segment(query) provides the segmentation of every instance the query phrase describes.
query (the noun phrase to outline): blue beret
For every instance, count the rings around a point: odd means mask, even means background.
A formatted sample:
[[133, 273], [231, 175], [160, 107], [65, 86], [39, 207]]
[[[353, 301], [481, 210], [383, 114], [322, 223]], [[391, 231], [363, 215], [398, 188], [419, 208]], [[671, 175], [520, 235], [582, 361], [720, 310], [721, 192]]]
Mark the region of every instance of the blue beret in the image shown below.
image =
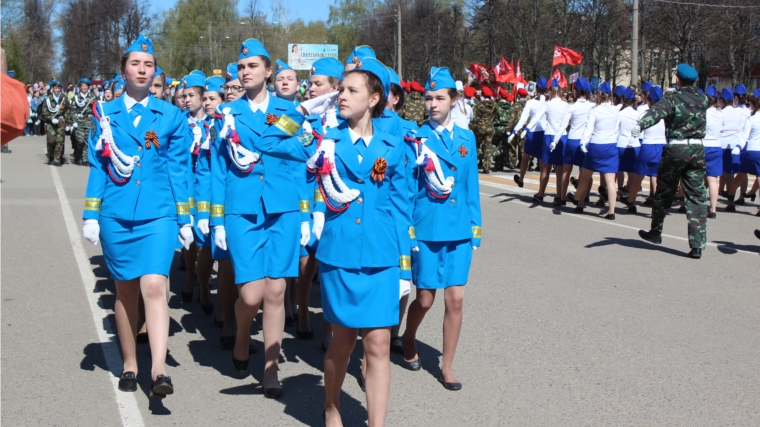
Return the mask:
[[559, 84], [557, 80], [556, 79], [552, 79], [550, 85], [550, 87], [559, 87]]
[[112, 91], [122, 90], [124, 89], [125, 81], [123, 80], [119, 80], [117, 81], [116, 81]]
[[120, 80], [122, 80], [122, 75], [120, 71], [116, 74], [116, 75], [112, 81], [113, 82]]
[[538, 80], [536, 83], [536, 88], [540, 90], [544, 90], [547, 89], [547, 82], [546, 78], [542, 77], [538, 79]]
[[625, 87], [621, 85], [619, 85], [615, 87], [614, 92], [615, 95], [620, 97], [621, 95], [622, 97], [625, 91]]
[[278, 59], [276, 62], [275, 75], [276, 75], [283, 71], [288, 70], [292, 70], [292, 68], [288, 64], [283, 61]]
[[599, 92], [606, 94], [611, 94], [611, 86], [610, 82], [605, 82], [601, 84], [600, 84], [598, 88]]
[[690, 65], [683, 63], [677, 65], [676, 76], [684, 82], [689, 83], [694, 81], [698, 79], [698, 74], [696, 70]]
[[659, 86], [655, 86], [651, 88], [649, 92], [649, 97], [653, 100], [651, 101], [658, 102], [662, 97], [662, 88]]
[[339, 60], [329, 57], [325, 57], [317, 60], [313, 62], [311, 70], [311, 75], [319, 75], [342, 79], [343, 77], [344, 66], [340, 62]]
[[734, 98], [732, 90], [729, 88], [724, 88], [721, 92], [721, 98], [726, 101], [731, 102], [732, 102]]
[[401, 84], [400, 79], [398, 75], [391, 67], [387, 67], [389, 74], [390, 78], [390, 82], [399, 86], [401, 86]]
[[56, 85], [61, 86], [62, 86], [61, 82], [59, 80], [55, 79], [52, 79], [48, 84], [49, 87], [51, 88]]
[[760, 88], [756, 88], [753, 92], [753, 96], [757, 98], [760, 98]]
[[261, 42], [259, 40], [251, 38], [246, 40], [242, 43], [239, 56], [237, 61], [255, 56], [261, 56], [271, 59], [268, 53]]
[[623, 97], [628, 100], [630, 100], [634, 98], [635, 96], [635, 94], [633, 90], [629, 87], [624, 90]]
[[238, 67], [237, 63], [229, 63], [226, 68], [226, 72], [225, 81], [228, 82], [232, 80], [238, 79]]
[[189, 87], [201, 87], [201, 88], [205, 87], [206, 76], [199, 70], [195, 70], [189, 74], [184, 78], [182, 83], [184, 87], [188, 88]]
[[155, 70], [154, 78], [159, 76], [164, 73], [163, 72], [163, 71], [160, 67], [156, 67], [156, 72]]
[[88, 86], [92, 84], [91, 83], [90, 79], [83, 77], [84, 78], [80, 78], [77, 84], [77, 85], [81, 85], [83, 83], [87, 84]]
[[205, 86], [204, 90], [206, 91], [223, 93], [221, 86], [225, 84], [225, 80], [218, 76], [212, 76], [205, 80]]
[[446, 67], [432, 67], [429, 73], [427, 81], [425, 86], [425, 90], [454, 89], [456, 89], [456, 83], [450, 74], [450, 70]]
[[136, 40], [131, 44], [125, 52], [125, 55], [132, 52], [144, 52], [149, 54], [154, 55], [154, 52], [151, 40], [141, 33]]
[[356, 62], [356, 69], [370, 72], [376, 75], [382, 83], [385, 91], [385, 96], [388, 97], [390, 93], [390, 76], [386, 67], [383, 63], [376, 59], [371, 57], [366, 57]]
[[167, 85], [171, 85], [173, 82], [175, 80], [169, 77], [166, 78], [166, 83]]
[[652, 90], [653, 85], [651, 81], [644, 81], [643, 83], [642, 81], [641, 90], [644, 91], [648, 91]]
[[738, 84], [734, 89], [734, 94], [740, 96], [746, 96], [747, 92], [746, 86], [742, 84]]
[[717, 98], [718, 95], [715, 86], [711, 86], [713, 85], [706, 87], [705, 94], [708, 96], [712, 97]]
[[376, 55], [372, 48], [366, 45], [356, 46], [350, 54], [347, 59], [345, 63], [348, 64], [354, 64], [363, 58], [368, 57], [372, 58], [376, 58]]

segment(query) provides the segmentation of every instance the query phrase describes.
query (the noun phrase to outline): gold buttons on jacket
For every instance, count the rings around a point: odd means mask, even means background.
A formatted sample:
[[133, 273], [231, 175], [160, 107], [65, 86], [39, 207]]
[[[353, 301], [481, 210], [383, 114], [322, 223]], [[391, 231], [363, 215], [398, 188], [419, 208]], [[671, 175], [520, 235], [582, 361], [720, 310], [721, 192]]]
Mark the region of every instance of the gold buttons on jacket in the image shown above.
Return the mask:
[[358, 198], [357, 201], [358, 205], [359, 204], [363, 203], [363, 199], [362, 198]]
[[260, 181], [263, 181], [265, 179], [263, 175], [259, 176]]
[[140, 186], [138, 185], [140, 185], [140, 181], [138, 179], [136, 182], [136, 185]]
[[356, 219], [356, 224], [361, 224], [361, 219]]
[[457, 201], [455, 199], [451, 199], [450, 202], [451, 203], [453, 204]]
[[137, 163], [137, 167], [140, 168], [141, 168], [141, 163]]
[[143, 150], [142, 149], [142, 146], [138, 146], [137, 149], [139, 151]]
[[357, 182], [359, 183], [363, 183], [363, 180], [362, 179], [358, 179]]
[[455, 166], [451, 166], [451, 171], [455, 171], [456, 169], [456, 167]]

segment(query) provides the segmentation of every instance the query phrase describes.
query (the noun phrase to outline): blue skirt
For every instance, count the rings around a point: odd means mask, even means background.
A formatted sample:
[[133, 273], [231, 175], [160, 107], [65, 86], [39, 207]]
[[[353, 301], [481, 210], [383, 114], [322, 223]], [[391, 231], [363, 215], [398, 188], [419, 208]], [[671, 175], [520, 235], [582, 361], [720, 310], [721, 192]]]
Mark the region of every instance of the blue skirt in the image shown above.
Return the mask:
[[635, 173], [640, 176], [644, 176], [657, 177], [659, 166], [661, 160], [663, 144], [642, 144], [636, 158]]
[[572, 164], [579, 167], [583, 167], [584, 162], [585, 154], [580, 148], [580, 139], [567, 139], [564, 145], [564, 155], [563, 164]]
[[732, 149], [731, 147], [723, 149], [723, 172], [725, 173], [734, 174], [739, 172], [739, 168], [741, 163], [741, 155], [732, 155]]
[[744, 151], [741, 155], [741, 161], [740, 165], [739, 172], [744, 173], [753, 174], [760, 177], [760, 151]]
[[320, 285], [323, 311], [325, 320], [346, 328], [375, 328], [395, 326], [399, 323], [399, 287], [400, 273], [398, 267], [346, 269], [319, 262]]
[[100, 230], [100, 240], [102, 244], [104, 259], [113, 279], [123, 281], [139, 278], [147, 274], [158, 274], [168, 277], [175, 251], [176, 242], [178, 242], [178, 226], [176, 217], [167, 217], [142, 221], [131, 221], [114, 219], [101, 216], [99, 220]]
[[300, 212], [295, 211], [286, 213], [270, 214], [247, 214], [243, 215], [229, 214], [225, 215], [225, 227], [227, 244], [233, 264], [236, 284], [242, 284], [267, 277], [272, 278], [286, 278], [298, 276], [298, 266], [300, 242]]
[[706, 176], [711, 177], [720, 177], [723, 172], [723, 149], [720, 147], [705, 147], [706, 172]]
[[619, 164], [618, 157], [618, 150], [616, 144], [598, 144], [590, 143], [586, 146], [588, 151], [585, 156], [583, 167], [592, 171], [602, 173], [617, 173]]
[[531, 132], [528, 130], [524, 144], [524, 153], [536, 158], [542, 159], [543, 153], [544, 131]]
[[215, 241], [215, 230], [212, 228], [209, 235], [210, 244], [212, 252], [212, 258], [215, 260], [222, 260], [231, 259], [230, 255], [229, 250], [224, 250], [216, 246]]
[[465, 285], [468, 278], [472, 257], [472, 251], [471, 239], [456, 241], [426, 241], [418, 240], [420, 252], [412, 252], [412, 262], [413, 282], [419, 289], [443, 289], [448, 287]]
[[618, 155], [619, 163], [618, 170], [622, 172], [630, 172], [634, 173], [636, 170], [636, 166], [637, 160], [641, 147], [630, 147], [622, 148], [618, 147]]
[[207, 235], [202, 234], [198, 228], [197, 223], [197, 219], [193, 225], [194, 241], [198, 247], [207, 247], [214, 243], [211, 239], [211, 232]]
[[553, 141], [555, 137], [554, 135], [544, 135], [544, 141], [542, 157], [542, 164], [563, 165], [565, 164], [564, 159], [564, 145], [567, 140], [567, 136], [561, 136], [554, 151], [550, 151], [550, 146]]

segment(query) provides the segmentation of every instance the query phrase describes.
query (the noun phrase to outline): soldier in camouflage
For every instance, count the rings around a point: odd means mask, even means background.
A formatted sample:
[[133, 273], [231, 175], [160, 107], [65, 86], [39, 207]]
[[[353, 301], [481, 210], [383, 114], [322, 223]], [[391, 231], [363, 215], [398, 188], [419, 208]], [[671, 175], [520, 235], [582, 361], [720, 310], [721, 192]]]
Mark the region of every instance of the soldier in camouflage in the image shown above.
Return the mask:
[[47, 140], [47, 151], [48, 163], [60, 167], [63, 163], [63, 148], [65, 135], [66, 119], [69, 108], [69, 103], [65, 94], [62, 94], [62, 86], [59, 80], [54, 80], [49, 83], [50, 91], [47, 97], [40, 105], [41, 115], [41, 120], [45, 125]]
[[411, 90], [409, 94], [405, 99], [404, 105], [404, 109], [402, 117], [406, 120], [414, 122], [419, 126], [421, 126], [428, 121], [428, 116], [425, 109], [423, 96], [424, 88], [416, 81], [409, 82], [409, 85]]
[[[506, 129], [507, 133], [511, 133], [515, 126], [518, 122], [527, 101], [526, 98], [528, 94], [526, 90], [521, 88], [516, 91], [515, 97], [515, 101], [511, 108], [509, 119]], [[519, 167], [519, 163], [522, 159], [524, 139], [520, 138], [518, 134], [512, 141], [507, 143], [507, 149], [508, 155], [507, 166], [511, 169], [515, 169]]]
[[66, 121], [71, 124], [71, 136], [74, 153], [74, 160], [77, 165], [83, 165], [87, 160], [87, 154], [88, 135], [92, 122], [93, 111], [92, 106], [96, 101], [95, 97], [89, 90], [91, 83], [89, 79], [85, 78], [81, 78], [78, 83], [79, 91], [69, 102], [70, 107], [67, 111]]
[[483, 86], [481, 90], [484, 100], [473, 107], [473, 118], [470, 124], [470, 129], [475, 133], [480, 161], [484, 174], [490, 173], [492, 158], [492, 147], [495, 130], [494, 125], [498, 116], [498, 108], [493, 98], [493, 92], [488, 86]]
[[511, 108], [512, 104], [506, 99], [502, 97], [497, 103], [497, 118], [494, 124], [494, 140], [492, 152], [492, 155], [494, 159], [494, 169], [497, 171], [502, 171], [507, 162], [507, 152], [508, 146], [507, 139], [509, 135], [509, 129], [507, 128], [509, 121]]
[[694, 84], [698, 77], [697, 71], [688, 64], [679, 64], [677, 68], [678, 92], [669, 92], [646, 112], [632, 132], [632, 137], [638, 137], [641, 129], [649, 128], [661, 120], [665, 121], [668, 144], [663, 148], [662, 157], [658, 172], [658, 185], [653, 200], [651, 231], [640, 230], [639, 235], [645, 240], [658, 244], [662, 242], [661, 236], [665, 217], [681, 181], [684, 187], [686, 211], [688, 222], [688, 236], [691, 249], [689, 257], [699, 259], [706, 244], [706, 237], [708, 202], [705, 181], [706, 163], [703, 141], [706, 129], [706, 113], [708, 106], [708, 98], [703, 94], [698, 92]]

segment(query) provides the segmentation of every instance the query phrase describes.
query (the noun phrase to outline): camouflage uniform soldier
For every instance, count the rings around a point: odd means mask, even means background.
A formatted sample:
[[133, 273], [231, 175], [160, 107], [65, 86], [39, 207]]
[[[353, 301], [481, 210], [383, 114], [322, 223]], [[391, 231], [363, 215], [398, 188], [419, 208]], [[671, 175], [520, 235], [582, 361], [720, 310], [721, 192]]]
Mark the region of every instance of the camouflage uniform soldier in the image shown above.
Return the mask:
[[429, 120], [425, 109], [423, 97], [424, 88], [420, 84], [415, 81], [410, 83], [411, 92], [405, 99], [404, 104], [403, 119], [418, 123], [417, 126], [421, 126]]
[[698, 77], [697, 71], [689, 65], [681, 63], [677, 68], [678, 92], [669, 92], [646, 112], [632, 132], [632, 137], [638, 137], [641, 129], [649, 128], [661, 120], [665, 121], [668, 143], [663, 149], [661, 162], [659, 167], [657, 189], [653, 199], [651, 231], [640, 230], [639, 234], [643, 239], [658, 244], [662, 242], [661, 236], [665, 217], [681, 181], [684, 187], [686, 211], [688, 222], [688, 236], [691, 249], [689, 256], [698, 260], [706, 244], [706, 236], [708, 205], [705, 183], [706, 162], [703, 141], [706, 129], [706, 113], [708, 106], [708, 99], [704, 94], [698, 93], [694, 83]]
[[507, 150], [508, 146], [507, 142], [507, 138], [509, 134], [507, 131], [507, 126], [509, 122], [511, 107], [511, 103], [504, 99], [502, 99], [497, 102], [497, 119], [494, 124], [494, 141], [492, 150], [492, 154], [495, 163], [494, 167], [496, 171], [501, 171], [506, 164]]
[[89, 130], [92, 123], [92, 106], [96, 101], [96, 97], [89, 92], [90, 80], [86, 78], [81, 78], [78, 83], [79, 91], [69, 102], [70, 109], [67, 112], [66, 121], [71, 124], [71, 136], [74, 152], [75, 164], [80, 165], [87, 161], [87, 147]]
[[[514, 169], [518, 167], [519, 163], [522, 158], [524, 139], [519, 138], [519, 134], [507, 145], [508, 157], [507, 164], [510, 169]], [[512, 106], [508, 123], [506, 128], [507, 133], [511, 133], [515, 126], [518, 122], [527, 101], [526, 99], [519, 99]], [[527, 92], [522, 88], [518, 89], [517, 96], [527, 96]]]
[[[470, 128], [475, 134], [477, 141], [478, 151], [484, 175], [490, 173], [493, 140], [495, 131], [494, 126], [498, 116], [498, 108], [495, 102], [491, 99], [487, 99], [477, 104], [473, 108], [473, 118], [470, 124]], [[493, 98], [493, 91], [488, 87], [483, 85], [481, 92], [485, 98]]]
[[42, 123], [45, 123], [47, 138], [47, 150], [48, 164], [52, 164], [56, 166], [61, 166], [63, 162], [63, 153], [66, 122], [65, 118], [68, 113], [69, 105], [66, 95], [61, 93], [62, 89], [61, 83], [57, 80], [49, 82], [50, 92], [40, 106]]

